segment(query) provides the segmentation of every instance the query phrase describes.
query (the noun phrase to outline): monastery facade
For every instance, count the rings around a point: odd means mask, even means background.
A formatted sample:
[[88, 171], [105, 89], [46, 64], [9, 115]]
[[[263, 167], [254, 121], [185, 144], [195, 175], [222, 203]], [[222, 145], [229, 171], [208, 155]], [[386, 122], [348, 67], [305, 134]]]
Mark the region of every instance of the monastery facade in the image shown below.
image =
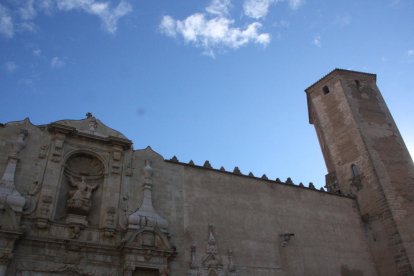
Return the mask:
[[175, 157], [168, 161], [150, 148], [134, 150], [131, 141], [119, 132], [106, 126], [91, 114], [82, 120], [63, 120], [44, 125], [34, 125], [27, 119], [0, 125], [0, 275], [48, 276], [52, 275], [203, 276], [338, 275], [344, 276], [399, 275], [414, 275], [414, 166], [407, 149], [376, 84], [376, 75], [339, 69], [335, 69], [306, 90], [310, 123], [314, 125], [327, 167], [326, 189], [317, 190], [312, 184], [308, 187], [295, 184], [289, 179], [282, 181], [242, 174], [237, 167], [232, 171], [212, 168], [208, 161], [203, 165], [179, 162]]

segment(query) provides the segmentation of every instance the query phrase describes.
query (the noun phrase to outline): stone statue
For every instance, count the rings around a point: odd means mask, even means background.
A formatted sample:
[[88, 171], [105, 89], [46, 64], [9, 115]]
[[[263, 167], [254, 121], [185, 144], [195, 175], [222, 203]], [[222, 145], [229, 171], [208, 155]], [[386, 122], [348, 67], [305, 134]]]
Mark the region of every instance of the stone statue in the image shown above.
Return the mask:
[[93, 192], [98, 186], [98, 184], [92, 185], [87, 184], [83, 175], [80, 181], [75, 180], [72, 176], [68, 175], [69, 184], [77, 189], [69, 192], [69, 198], [67, 202], [67, 207], [70, 213], [75, 213], [81, 215], [87, 215], [89, 212], [92, 203], [91, 198]]

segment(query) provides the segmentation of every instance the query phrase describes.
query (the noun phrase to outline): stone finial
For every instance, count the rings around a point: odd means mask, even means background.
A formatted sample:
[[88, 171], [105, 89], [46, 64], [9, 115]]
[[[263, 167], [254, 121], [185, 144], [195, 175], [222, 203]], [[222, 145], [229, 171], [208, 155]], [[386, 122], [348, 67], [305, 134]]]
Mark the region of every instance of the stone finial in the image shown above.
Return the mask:
[[145, 165], [143, 169], [144, 178], [143, 189], [144, 193], [143, 200], [140, 207], [133, 214], [129, 215], [128, 220], [128, 229], [138, 229], [148, 227], [153, 227], [158, 226], [162, 232], [167, 232], [168, 222], [162, 217], [157, 213], [153, 207], [152, 200], [152, 188], [153, 184], [152, 182], [153, 170], [149, 161], [145, 160]]
[[282, 183], [280, 179], [278, 178], [276, 178], [275, 182], [280, 183]]
[[289, 176], [285, 182], [286, 184], [293, 185], [294, 184], [291, 178]]
[[316, 189], [313, 183], [311, 182], [310, 182], [308, 187], [311, 189]]
[[220, 171], [225, 171], [225, 169], [222, 165], [220, 168]]
[[207, 159], [203, 165], [204, 168], [207, 168], [212, 169], [212, 167], [209, 161]]
[[234, 174], [238, 174], [241, 175], [241, 172], [238, 166], [236, 166], [233, 171]]
[[268, 180], [268, 176], [267, 178], [266, 174], [263, 174], [261, 178], [261, 179]]
[[178, 163], [179, 162], [178, 158], [174, 155], [170, 160], [170, 161]]
[[251, 172], [249, 172], [248, 176], [253, 177], [254, 177], [254, 174]]
[[195, 164], [193, 160], [190, 160], [188, 164], [192, 166], [196, 165]]
[[304, 187], [304, 185], [301, 181], [298, 186], [300, 187]]
[[143, 169], [144, 181], [144, 183], [148, 183], [152, 184], [153, 168], [152, 168], [150, 163], [147, 159], [145, 162], [145, 165]]

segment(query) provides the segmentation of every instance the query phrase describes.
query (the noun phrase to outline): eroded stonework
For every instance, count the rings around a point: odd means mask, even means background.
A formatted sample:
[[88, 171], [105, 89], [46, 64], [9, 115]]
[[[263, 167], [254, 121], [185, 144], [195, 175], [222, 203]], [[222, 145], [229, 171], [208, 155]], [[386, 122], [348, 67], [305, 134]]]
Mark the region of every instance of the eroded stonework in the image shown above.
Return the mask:
[[[412, 213], [409, 201], [412, 194], [408, 189], [404, 199], [395, 191], [395, 186], [386, 171], [398, 172], [392, 162], [383, 167], [381, 160], [396, 162], [400, 155], [384, 155], [381, 150], [388, 147], [400, 153], [400, 140], [392, 130], [388, 136], [373, 126], [388, 124], [387, 114], [379, 114], [383, 104], [375, 87], [367, 81], [364, 74], [341, 70], [332, 73], [307, 90], [311, 120], [315, 125], [328, 168], [327, 183], [328, 192], [316, 189], [311, 182], [307, 188], [301, 182], [296, 186], [289, 177], [285, 182], [269, 180], [267, 176], [243, 175], [238, 167], [230, 172], [222, 168], [215, 170], [207, 160], [202, 166], [180, 163], [176, 157], [167, 160], [150, 148], [133, 150], [131, 141], [120, 133], [106, 126], [89, 112], [84, 120], [65, 120], [35, 127], [28, 119], [0, 126], [0, 275], [163, 275], [189, 276], [346, 275], [390, 275], [382, 271], [398, 271], [400, 275], [412, 275], [412, 248], [409, 234]], [[354, 114], [360, 114], [358, 125], [370, 120], [370, 142], [364, 146], [356, 135], [360, 128], [353, 128]], [[399, 265], [394, 265], [395, 260], [378, 252], [400, 250]], [[408, 182], [412, 184], [412, 176], [399, 175], [398, 183]], [[391, 245], [389, 237], [383, 235], [393, 232], [395, 245]], [[382, 215], [375, 211], [376, 204], [384, 206]], [[375, 180], [372, 172], [378, 169], [381, 181]], [[387, 223], [388, 230], [382, 231], [381, 219]], [[350, 77], [359, 79], [359, 86], [349, 81]], [[411, 168], [404, 158], [401, 169]], [[384, 189], [378, 193], [378, 184]], [[361, 110], [352, 109], [359, 105]], [[396, 141], [398, 145], [388, 146]]]

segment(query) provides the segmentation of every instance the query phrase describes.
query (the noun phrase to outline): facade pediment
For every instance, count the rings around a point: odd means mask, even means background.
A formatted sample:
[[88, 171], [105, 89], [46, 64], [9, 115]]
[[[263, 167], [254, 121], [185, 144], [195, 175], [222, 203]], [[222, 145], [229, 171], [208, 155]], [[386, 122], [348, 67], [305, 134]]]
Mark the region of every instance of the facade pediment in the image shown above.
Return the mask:
[[69, 134], [86, 137], [93, 139], [116, 143], [122, 144], [124, 148], [131, 148], [132, 142], [128, 138], [121, 133], [107, 126], [98, 119], [91, 115], [87, 114], [87, 118], [79, 120], [62, 120], [54, 122], [48, 125], [48, 129]]

